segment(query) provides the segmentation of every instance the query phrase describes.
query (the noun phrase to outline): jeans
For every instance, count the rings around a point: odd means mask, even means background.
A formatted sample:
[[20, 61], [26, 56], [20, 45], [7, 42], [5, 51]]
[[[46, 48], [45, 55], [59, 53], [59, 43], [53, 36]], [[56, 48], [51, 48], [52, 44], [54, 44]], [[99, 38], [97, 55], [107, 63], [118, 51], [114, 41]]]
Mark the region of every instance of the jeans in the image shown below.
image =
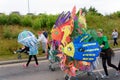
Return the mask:
[[118, 45], [117, 40], [117, 38], [114, 38], [114, 46], [117, 45]]
[[119, 60], [118, 68], [120, 71], [120, 62]]

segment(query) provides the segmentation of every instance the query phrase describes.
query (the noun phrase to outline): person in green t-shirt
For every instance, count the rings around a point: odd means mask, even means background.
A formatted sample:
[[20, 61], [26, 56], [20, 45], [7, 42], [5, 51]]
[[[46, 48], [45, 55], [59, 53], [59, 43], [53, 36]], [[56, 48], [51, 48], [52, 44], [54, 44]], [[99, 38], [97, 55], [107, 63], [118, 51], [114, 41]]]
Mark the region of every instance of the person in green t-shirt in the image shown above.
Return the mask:
[[100, 55], [102, 59], [102, 63], [105, 73], [105, 75], [101, 77], [104, 78], [109, 78], [108, 73], [107, 67], [106, 64], [107, 62], [108, 66], [109, 66], [117, 70], [116, 75], [117, 77], [118, 73], [118, 67], [117, 67], [111, 63], [111, 58], [113, 53], [114, 53], [110, 47], [106, 36], [103, 35], [103, 30], [102, 29], [98, 29], [97, 32], [98, 37], [97, 40], [102, 50], [100, 54]]

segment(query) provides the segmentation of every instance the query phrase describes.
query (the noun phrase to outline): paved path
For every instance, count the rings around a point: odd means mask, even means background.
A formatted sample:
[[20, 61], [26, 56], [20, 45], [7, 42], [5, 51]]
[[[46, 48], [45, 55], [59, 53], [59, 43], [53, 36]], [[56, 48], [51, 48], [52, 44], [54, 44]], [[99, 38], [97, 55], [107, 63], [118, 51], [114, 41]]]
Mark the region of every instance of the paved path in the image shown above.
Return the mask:
[[[23, 63], [10, 64], [6, 65], [0, 65], [0, 80], [64, 80], [64, 74], [59, 68], [55, 69], [57, 70], [53, 72], [49, 70], [48, 66], [49, 62], [46, 60], [42, 60], [44, 61], [39, 61], [39, 65], [40, 63], [39, 67], [35, 68], [37, 67], [34, 67], [34, 63], [32, 62], [28, 68], [23, 68], [22, 65]], [[120, 75], [117, 77], [113, 76], [115, 75], [115, 70], [111, 68], [109, 68], [109, 70], [110, 78], [108, 79], [103, 79], [106, 80], [120, 80]], [[120, 59], [120, 51], [116, 51], [116, 54], [112, 61], [112, 63], [115, 63], [113, 64], [118, 65], [118, 63]], [[79, 80], [96, 80], [94, 79], [93, 78], [93, 77], [82, 74], [79, 76]], [[99, 66], [98, 68], [100, 69], [97, 69], [103, 73], [103, 70], [101, 64]], [[95, 69], [94, 73], [99, 76], [98, 72]], [[75, 80], [74, 78], [70, 80]], [[100, 63], [101, 63], [101, 61], [100, 59]]]

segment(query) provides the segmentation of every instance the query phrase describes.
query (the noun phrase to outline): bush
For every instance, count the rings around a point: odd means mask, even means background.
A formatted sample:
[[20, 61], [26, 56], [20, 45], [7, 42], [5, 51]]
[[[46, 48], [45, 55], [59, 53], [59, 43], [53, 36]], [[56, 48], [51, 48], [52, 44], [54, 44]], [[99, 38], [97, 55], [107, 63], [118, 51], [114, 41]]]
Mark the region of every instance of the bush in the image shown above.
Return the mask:
[[27, 26], [32, 27], [32, 17], [33, 16], [27, 15], [23, 17], [21, 21], [21, 25], [23, 26]]
[[41, 26], [39, 27], [43, 28], [46, 28], [47, 27], [46, 23], [48, 19], [48, 15], [44, 14], [42, 14], [38, 16], [40, 18], [40, 22]]
[[18, 32], [16, 32], [11, 28], [9, 26], [5, 26], [3, 30], [3, 38], [8, 39], [16, 39], [18, 36]]
[[118, 12], [115, 12], [112, 14], [106, 16], [109, 17], [111, 19], [115, 19], [120, 18], [120, 11], [116, 11]]
[[47, 20], [46, 25], [49, 29], [51, 29], [55, 23], [56, 20], [58, 16], [56, 15], [49, 15]]
[[13, 13], [9, 15], [8, 18], [8, 24], [13, 25], [17, 24], [18, 25], [22, 24], [21, 23], [21, 16], [17, 13]]
[[33, 22], [32, 28], [34, 29], [38, 29], [41, 28], [42, 24], [41, 26], [41, 20], [42, 22], [41, 18], [36, 18]]
[[3, 36], [5, 38], [10, 39], [12, 36], [10, 29], [7, 27], [5, 29], [4, 27]]
[[6, 15], [4, 14], [0, 14], [0, 25], [4, 25], [7, 24], [7, 19], [8, 19]]

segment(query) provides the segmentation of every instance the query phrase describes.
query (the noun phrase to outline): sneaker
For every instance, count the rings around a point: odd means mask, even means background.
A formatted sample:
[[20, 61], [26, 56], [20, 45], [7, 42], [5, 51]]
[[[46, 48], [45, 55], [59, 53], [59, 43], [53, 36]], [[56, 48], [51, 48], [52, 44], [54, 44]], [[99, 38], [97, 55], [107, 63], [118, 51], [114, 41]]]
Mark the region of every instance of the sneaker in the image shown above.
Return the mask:
[[44, 54], [46, 55], [46, 59], [50, 58], [49, 57], [48, 53]]
[[23, 67], [25, 68], [29, 67], [25, 64], [23, 64]]
[[35, 68], [36, 67], [40, 66], [38, 64], [34, 64]]
[[115, 76], [118, 76], [120, 73], [118, 70], [115, 74]]
[[104, 75], [100, 77], [103, 79], [108, 79], [109, 77], [110, 76]]

